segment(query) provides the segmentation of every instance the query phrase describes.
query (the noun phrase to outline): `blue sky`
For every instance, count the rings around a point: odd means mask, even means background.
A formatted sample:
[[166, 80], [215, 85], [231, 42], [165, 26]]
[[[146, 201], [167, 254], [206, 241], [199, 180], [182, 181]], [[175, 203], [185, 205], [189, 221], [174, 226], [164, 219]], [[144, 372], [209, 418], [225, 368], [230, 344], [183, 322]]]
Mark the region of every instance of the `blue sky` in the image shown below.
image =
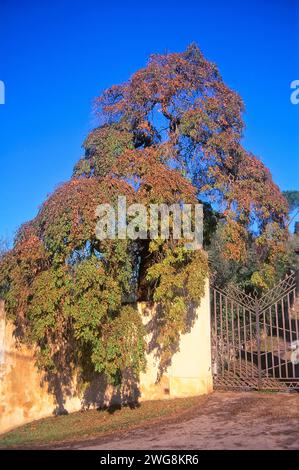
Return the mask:
[[91, 109], [92, 100], [110, 85], [124, 81], [137, 69], [145, 65], [150, 53], [184, 50], [189, 43], [196, 42], [209, 60], [216, 62], [226, 83], [241, 94], [246, 106], [245, 119], [246, 126], [244, 146], [259, 156], [271, 170], [274, 178], [282, 189], [299, 189], [299, 106], [290, 103], [290, 82], [299, 78], [299, 0], [215, 0], [153, 1], [149, 2], [131, 1], [113, 1], [107, 2], [88, 0], [52, 0], [36, 1], [0, 0], [0, 79], [6, 84], [6, 104], [0, 106], [0, 147], [1, 169], [0, 204], [0, 236], [11, 239], [18, 225], [35, 216], [37, 209], [49, 193], [61, 182], [69, 179], [74, 164], [82, 153], [81, 144], [88, 132], [95, 124]]

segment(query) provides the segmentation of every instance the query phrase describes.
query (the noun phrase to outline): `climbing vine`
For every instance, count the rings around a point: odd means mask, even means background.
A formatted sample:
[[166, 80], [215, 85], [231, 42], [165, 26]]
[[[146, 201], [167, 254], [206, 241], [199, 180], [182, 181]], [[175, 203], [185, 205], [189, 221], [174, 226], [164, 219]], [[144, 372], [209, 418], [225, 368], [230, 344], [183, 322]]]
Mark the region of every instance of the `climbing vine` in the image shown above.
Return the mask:
[[174, 352], [178, 350], [180, 334], [185, 333], [194, 321], [196, 308], [203, 294], [208, 270], [208, 258], [203, 250], [187, 251], [183, 240], [175, 240], [170, 233], [169, 240], [99, 240], [96, 236], [96, 207], [102, 203], [117, 204], [117, 196], [126, 196], [128, 203], [182, 203], [203, 202], [205, 215], [204, 230], [205, 247], [211, 249], [213, 238], [219, 241], [223, 263], [247, 264], [253, 249], [259, 260], [246, 281], [262, 286], [270, 285], [274, 277], [273, 267], [285, 252], [287, 203], [262, 162], [243, 148], [240, 142], [244, 126], [242, 120], [243, 104], [240, 96], [225, 85], [215, 65], [206, 60], [197, 46], [191, 44], [185, 52], [152, 56], [146, 67], [138, 71], [124, 84], [112, 86], [95, 100], [96, 113], [100, 115], [102, 124], [91, 132], [83, 144], [84, 154], [75, 166], [71, 180], [59, 186], [46, 200], [34, 219], [19, 229], [12, 249], [0, 258], [0, 288], [9, 316], [15, 323], [18, 336], [22, 341], [36, 345], [38, 365], [49, 374], [65, 378], [66, 371], [87, 377], [90, 371], [103, 374], [110, 383], [121, 384], [123, 372], [129, 369], [136, 379], [145, 366], [145, 330], [136, 306], [136, 300], [151, 301], [158, 305], [155, 338], [161, 373], [167, 368]]

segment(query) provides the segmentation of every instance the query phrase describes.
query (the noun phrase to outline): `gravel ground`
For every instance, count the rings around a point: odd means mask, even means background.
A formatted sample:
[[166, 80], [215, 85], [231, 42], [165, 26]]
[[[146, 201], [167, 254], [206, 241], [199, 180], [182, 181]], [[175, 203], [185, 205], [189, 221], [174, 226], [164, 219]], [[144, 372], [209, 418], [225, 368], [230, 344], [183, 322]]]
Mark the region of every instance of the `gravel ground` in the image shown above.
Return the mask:
[[63, 448], [106, 450], [132, 450], [143, 449], [147, 450], [164, 449], [193, 449], [197, 450], [204, 449], [299, 449], [299, 394], [295, 393], [290, 394], [246, 392], [242, 393], [234, 392], [216, 392], [208, 396], [203, 397], [198, 407], [181, 417], [177, 417], [170, 421], [140, 428], [120, 434], [116, 434], [80, 444], [69, 445]]

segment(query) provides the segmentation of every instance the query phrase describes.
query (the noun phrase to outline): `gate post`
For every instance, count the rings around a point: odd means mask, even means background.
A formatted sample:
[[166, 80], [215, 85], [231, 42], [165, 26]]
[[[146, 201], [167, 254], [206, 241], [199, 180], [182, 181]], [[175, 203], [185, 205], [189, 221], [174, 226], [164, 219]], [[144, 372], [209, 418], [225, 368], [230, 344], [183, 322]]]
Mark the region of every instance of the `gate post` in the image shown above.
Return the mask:
[[256, 329], [257, 349], [257, 357], [258, 377], [258, 389], [259, 391], [262, 387], [262, 376], [261, 371], [262, 373], [261, 356], [261, 346], [260, 329], [259, 324], [260, 310], [259, 301], [257, 297], [256, 297], [255, 301], [255, 305], [256, 325]]
[[171, 365], [169, 369], [170, 397], [185, 397], [204, 394], [212, 392], [213, 388], [213, 383], [211, 361], [211, 339], [210, 306], [210, 296], [209, 279], [207, 279], [205, 286], [205, 295], [201, 298], [199, 307], [197, 307], [196, 318], [189, 332], [180, 335], [180, 349], [173, 355]]

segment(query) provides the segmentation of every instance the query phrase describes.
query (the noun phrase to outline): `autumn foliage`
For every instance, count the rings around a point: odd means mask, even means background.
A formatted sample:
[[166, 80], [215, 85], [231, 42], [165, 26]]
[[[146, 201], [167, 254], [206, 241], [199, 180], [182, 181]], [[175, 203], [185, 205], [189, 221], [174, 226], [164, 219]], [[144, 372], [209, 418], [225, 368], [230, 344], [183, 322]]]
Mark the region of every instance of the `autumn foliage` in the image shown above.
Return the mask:
[[[125, 195], [129, 202], [150, 203], [203, 202], [205, 206], [205, 244], [210, 250], [216, 240], [217, 263], [234, 263], [236, 270], [249, 264], [246, 281], [259, 287], [269, 286], [275, 277], [275, 265], [283, 260], [286, 236], [285, 223], [287, 203], [262, 162], [243, 148], [241, 142], [244, 125], [242, 118], [243, 104], [240, 96], [225, 85], [215, 65], [206, 60], [197, 46], [191, 44], [185, 52], [151, 56], [146, 67], [138, 71], [124, 84], [112, 86], [95, 100], [95, 110], [102, 124], [92, 131], [84, 142], [85, 153], [75, 166], [71, 180], [57, 188], [44, 203], [34, 219], [20, 228], [13, 247], [2, 259], [0, 270], [1, 289], [8, 313], [14, 321], [21, 340], [37, 345], [37, 363], [51, 375], [64, 376], [66, 370], [79, 372], [84, 380], [94, 371], [104, 373], [110, 382], [120, 383], [123, 370], [130, 369], [136, 377], [144, 367], [144, 329], [135, 304], [127, 299], [155, 301], [159, 304], [156, 338], [159, 354], [161, 372], [166, 368], [178, 346], [180, 333], [187, 330], [188, 307], [200, 303], [208, 268], [207, 255], [202, 251], [188, 252], [180, 240], [98, 240], [95, 235], [97, 205], [104, 202], [115, 203], [118, 195]], [[252, 266], [251, 259], [253, 253], [257, 261]]]

